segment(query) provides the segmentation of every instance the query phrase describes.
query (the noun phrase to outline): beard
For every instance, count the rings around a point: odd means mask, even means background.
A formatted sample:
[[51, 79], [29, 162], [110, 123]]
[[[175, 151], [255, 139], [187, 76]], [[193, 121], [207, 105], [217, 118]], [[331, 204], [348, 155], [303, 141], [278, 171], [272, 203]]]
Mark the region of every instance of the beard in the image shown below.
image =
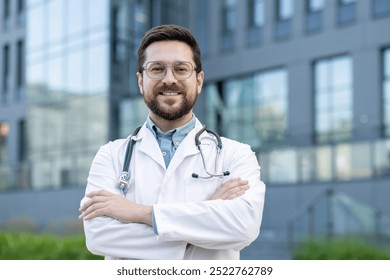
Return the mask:
[[[154, 89], [150, 98], [147, 98], [144, 93], [144, 101], [150, 110], [155, 114], [163, 119], [168, 120], [175, 120], [180, 118], [189, 113], [192, 109], [196, 102], [198, 95], [195, 93], [193, 98], [189, 97], [186, 90], [176, 85], [166, 86], [168, 85], [163, 85]], [[166, 96], [167, 100], [165, 106], [158, 101], [158, 97], [160, 94], [160, 92], [180, 92], [180, 104], [177, 106], [172, 106], [175, 102], [174, 100], [170, 100]], [[176, 96], [171, 98], [177, 99], [178, 97]], [[169, 108], [165, 107], [169, 106]]]

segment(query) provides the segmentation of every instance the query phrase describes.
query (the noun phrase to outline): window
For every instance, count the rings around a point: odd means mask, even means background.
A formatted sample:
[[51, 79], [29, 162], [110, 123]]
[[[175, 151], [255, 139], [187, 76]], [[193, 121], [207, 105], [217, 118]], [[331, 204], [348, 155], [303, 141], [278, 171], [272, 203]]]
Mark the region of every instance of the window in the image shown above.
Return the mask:
[[187, 21], [188, 17], [187, 10], [187, 1], [177, 0], [166, 0], [162, 2], [164, 3], [161, 7], [161, 23], [163, 24], [167, 24], [172, 23], [184, 26], [188, 25]]
[[9, 132], [9, 126], [7, 122], [0, 122], [0, 166], [7, 163], [7, 143]]
[[287, 39], [290, 35], [292, 27], [291, 28], [292, 24], [291, 22], [294, 14], [294, 7], [295, 1], [293, 0], [277, 0], [276, 7], [276, 17], [275, 34], [275, 38], [278, 40]]
[[263, 0], [249, 0], [248, 3], [248, 30], [247, 41], [248, 45], [255, 45], [260, 43], [261, 41], [261, 29], [263, 26], [265, 22], [265, 1]]
[[208, 0], [198, 0], [197, 3], [199, 3], [196, 7], [196, 17], [198, 21], [195, 27], [195, 34], [197, 39], [203, 56], [207, 55], [208, 47], [207, 43], [208, 39], [208, 33], [209, 35], [208, 29], [209, 19], [208, 21], [209, 15]]
[[288, 79], [286, 70], [282, 69], [277, 69], [258, 73], [243, 78], [227, 80], [217, 84], [213, 84], [205, 86], [205, 117], [207, 125], [212, 129], [217, 130], [225, 136], [250, 144], [253, 148], [265, 148], [284, 143], [287, 132], [288, 124], [287, 114], [288, 94]]
[[352, 100], [353, 96], [352, 65], [352, 59], [348, 56], [341, 56], [317, 61], [314, 65], [314, 80], [315, 102], [315, 130], [317, 143], [336, 142], [350, 139], [352, 135]]
[[21, 40], [20, 39], [17, 43], [17, 59], [16, 80], [16, 84], [18, 88], [22, 87], [24, 83], [24, 76], [23, 78], [24, 72], [24, 42]]
[[338, 10], [337, 19], [338, 23], [340, 26], [347, 25], [354, 23], [356, 20], [356, 10], [357, 0], [338, 0]]
[[384, 116], [383, 114], [384, 132], [385, 136], [390, 137], [390, 48], [387, 48], [383, 53], [383, 110]]
[[19, 162], [24, 162], [27, 158], [27, 141], [28, 137], [26, 131], [26, 123], [24, 120], [20, 120], [18, 124], [18, 140], [19, 138], [18, 145], [18, 156]]
[[221, 47], [223, 51], [228, 51], [233, 49], [234, 47], [234, 34], [236, 27], [236, 0], [225, 0], [223, 1], [222, 18], [222, 45]]
[[265, 19], [265, 1], [263, 0], [249, 0], [248, 5], [248, 14], [249, 26], [254, 27], [261, 27], [264, 25]]
[[10, 18], [11, 12], [11, 0], [3, 0], [3, 28], [6, 30], [10, 28], [11, 20], [11, 16]]
[[378, 17], [383, 16], [390, 15], [390, 0], [373, 0], [372, 3], [372, 11], [373, 15]]
[[17, 0], [17, 22], [19, 26], [22, 26], [24, 24], [25, 20], [25, 12], [24, 14], [25, 6], [25, 0]]
[[323, 21], [323, 12], [325, 4], [325, 0], [307, 0], [306, 5], [306, 18], [305, 22], [306, 26], [305, 27], [307, 32], [309, 33], [318, 31], [322, 29]]
[[279, 21], [288, 20], [292, 18], [294, 13], [294, 1], [292, 0], [278, 0], [277, 3], [277, 18]]
[[3, 60], [2, 73], [2, 82], [3, 80], [2, 89], [3, 93], [2, 97], [2, 101], [3, 103], [7, 103], [8, 102], [10, 85], [10, 48], [8, 44], [7, 44], [3, 46], [3, 57], [2, 62]]

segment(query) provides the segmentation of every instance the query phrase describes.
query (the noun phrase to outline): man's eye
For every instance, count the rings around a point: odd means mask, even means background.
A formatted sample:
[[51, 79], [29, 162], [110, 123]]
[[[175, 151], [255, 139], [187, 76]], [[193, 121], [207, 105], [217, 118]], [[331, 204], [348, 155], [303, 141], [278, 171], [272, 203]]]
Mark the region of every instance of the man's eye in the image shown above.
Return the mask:
[[155, 72], [163, 72], [164, 71], [164, 67], [160, 66], [153, 66], [155, 67], [151, 67], [150, 70], [150, 71]]
[[175, 71], [178, 72], [185, 73], [183, 72], [188, 72], [188, 71], [187, 67], [185, 67], [177, 66], [176, 68], [175, 66]]

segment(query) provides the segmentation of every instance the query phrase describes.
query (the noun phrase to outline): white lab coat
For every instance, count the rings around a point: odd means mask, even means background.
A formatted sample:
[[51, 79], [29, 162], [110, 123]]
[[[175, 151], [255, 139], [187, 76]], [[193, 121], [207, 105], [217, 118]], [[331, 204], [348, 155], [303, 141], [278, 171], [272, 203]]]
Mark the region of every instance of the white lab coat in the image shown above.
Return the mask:
[[[126, 197], [133, 202], [146, 205], [153, 205], [155, 218], [158, 230], [158, 236], [149, 225], [134, 223], [126, 224], [110, 217], [98, 217], [84, 223], [87, 247], [94, 254], [106, 256], [107, 259], [239, 259], [239, 251], [250, 244], [258, 236], [262, 219], [265, 191], [265, 185], [260, 179], [260, 168], [255, 155], [247, 145], [221, 137], [223, 145], [216, 172], [229, 171], [231, 175], [223, 178], [201, 179], [192, 178], [192, 173], [205, 174], [200, 153], [195, 144], [195, 134], [203, 127], [197, 119], [196, 126], [179, 145], [167, 169], [161, 151], [155, 138], [144, 124], [138, 134], [130, 166], [131, 185]], [[114, 141], [102, 146], [94, 158], [89, 174], [86, 192], [104, 189], [114, 193], [121, 194], [116, 185], [121, 174], [126, 148], [130, 137]], [[243, 195], [233, 200], [206, 200], [222, 182], [237, 176], [249, 181], [250, 189]], [[208, 172], [214, 172], [216, 144], [206, 138], [210, 136], [205, 132], [201, 135], [202, 147]], [[81, 203], [89, 199], [84, 197]]]

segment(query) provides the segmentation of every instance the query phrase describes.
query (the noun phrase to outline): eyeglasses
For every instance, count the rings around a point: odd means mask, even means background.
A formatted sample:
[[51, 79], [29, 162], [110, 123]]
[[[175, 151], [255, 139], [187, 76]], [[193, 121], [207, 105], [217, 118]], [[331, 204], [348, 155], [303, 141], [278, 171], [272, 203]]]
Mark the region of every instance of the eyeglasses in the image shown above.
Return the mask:
[[168, 65], [160, 61], [151, 61], [146, 64], [143, 68], [146, 72], [149, 78], [155, 80], [162, 80], [166, 75], [168, 67], [169, 68], [171, 68], [176, 79], [181, 80], [185, 80], [191, 77], [192, 74], [195, 69], [195, 65], [194, 67], [190, 62], [182, 61], [177, 62], [171, 65]]

